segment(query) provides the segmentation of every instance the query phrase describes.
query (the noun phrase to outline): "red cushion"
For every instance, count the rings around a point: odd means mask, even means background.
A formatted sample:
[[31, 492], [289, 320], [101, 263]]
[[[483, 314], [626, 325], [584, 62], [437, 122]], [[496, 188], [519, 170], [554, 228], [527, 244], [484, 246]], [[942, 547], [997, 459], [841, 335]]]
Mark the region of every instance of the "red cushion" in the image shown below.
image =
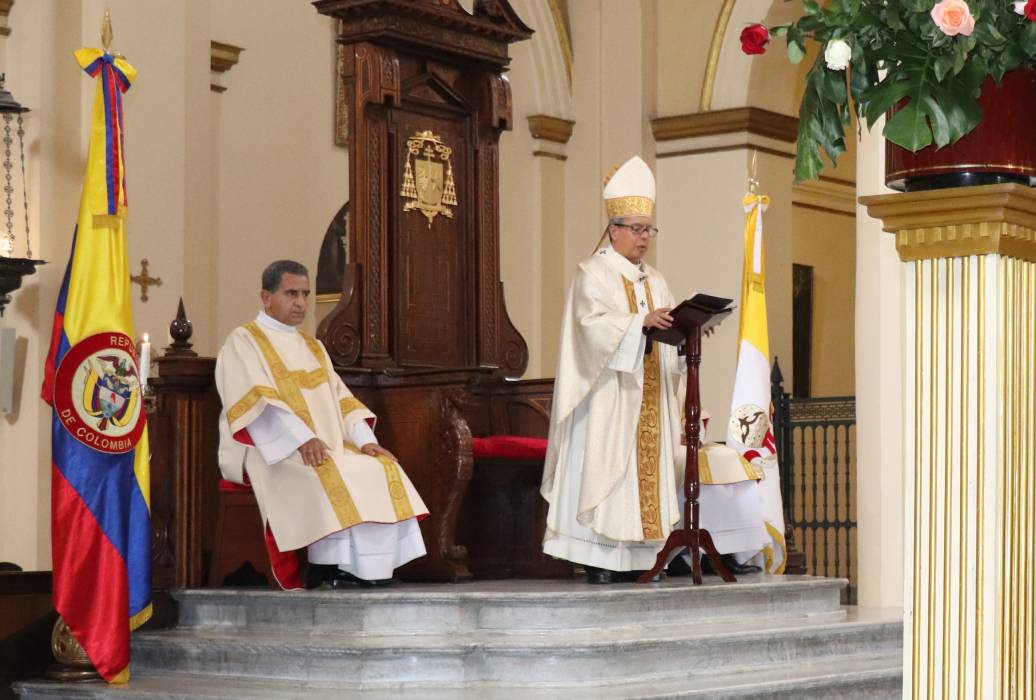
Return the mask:
[[493, 435], [495, 436], [473, 438], [473, 453], [475, 458], [496, 459], [531, 460], [544, 460], [547, 447], [547, 439], [505, 435]]
[[219, 483], [218, 490], [221, 492], [252, 492], [252, 487], [248, 484], [239, 484], [222, 478]]

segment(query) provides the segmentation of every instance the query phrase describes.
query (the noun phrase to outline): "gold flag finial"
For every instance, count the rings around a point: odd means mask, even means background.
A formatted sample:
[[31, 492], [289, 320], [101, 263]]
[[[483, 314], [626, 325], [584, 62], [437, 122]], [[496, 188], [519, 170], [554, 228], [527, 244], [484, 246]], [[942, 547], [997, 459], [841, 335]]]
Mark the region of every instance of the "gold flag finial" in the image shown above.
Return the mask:
[[101, 41], [105, 51], [109, 53], [112, 42], [113, 34], [110, 8], [106, 8], [102, 22], [101, 33]]
[[750, 194], [756, 194], [758, 190], [759, 184], [757, 177], [757, 161], [758, 151], [753, 151], [752, 159], [750, 169], [750, 174], [748, 182], [749, 190]]

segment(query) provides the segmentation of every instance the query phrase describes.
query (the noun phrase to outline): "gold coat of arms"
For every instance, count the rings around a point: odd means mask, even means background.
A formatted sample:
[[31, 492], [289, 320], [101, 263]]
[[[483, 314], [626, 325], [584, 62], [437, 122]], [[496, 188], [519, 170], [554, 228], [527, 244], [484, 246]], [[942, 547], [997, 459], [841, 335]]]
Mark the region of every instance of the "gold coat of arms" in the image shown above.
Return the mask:
[[436, 216], [441, 213], [447, 218], [453, 218], [452, 208], [457, 205], [456, 193], [451, 161], [452, 148], [444, 144], [441, 139], [429, 130], [416, 132], [407, 142], [407, 150], [401, 196], [406, 202], [403, 208], [404, 212], [418, 209], [428, 220], [429, 228]]

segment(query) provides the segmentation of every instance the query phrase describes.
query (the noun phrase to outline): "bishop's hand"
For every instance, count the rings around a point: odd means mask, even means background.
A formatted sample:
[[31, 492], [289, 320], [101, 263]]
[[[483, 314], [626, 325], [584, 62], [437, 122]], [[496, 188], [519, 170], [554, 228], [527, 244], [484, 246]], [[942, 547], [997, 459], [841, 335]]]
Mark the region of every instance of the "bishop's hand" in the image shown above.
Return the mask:
[[315, 467], [321, 464], [327, 460], [329, 456], [328, 449], [324, 442], [318, 438], [314, 437], [301, 445], [298, 449], [304, 463], [309, 466]]
[[672, 309], [668, 307], [660, 307], [648, 313], [644, 318], [643, 327], [646, 329], [656, 328], [663, 329], [671, 328], [674, 318], [667, 313]]

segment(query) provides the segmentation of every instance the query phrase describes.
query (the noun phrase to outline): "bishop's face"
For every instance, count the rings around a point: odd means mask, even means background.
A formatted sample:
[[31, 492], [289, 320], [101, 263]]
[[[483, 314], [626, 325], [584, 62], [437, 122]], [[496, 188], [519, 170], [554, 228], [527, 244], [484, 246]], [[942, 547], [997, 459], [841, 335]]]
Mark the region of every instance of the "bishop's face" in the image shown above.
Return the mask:
[[653, 222], [651, 217], [640, 215], [623, 217], [619, 224], [611, 224], [608, 229], [613, 249], [634, 264], [640, 264], [649, 249], [653, 233]]
[[275, 292], [261, 291], [261, 298], [265, 312], [274, 319], [282, 323], [293, 326], [298, 326], [304, 321], [308, 308], [310, 293], [310, 285], [308, 277], [284, 272], [279, 286]]

